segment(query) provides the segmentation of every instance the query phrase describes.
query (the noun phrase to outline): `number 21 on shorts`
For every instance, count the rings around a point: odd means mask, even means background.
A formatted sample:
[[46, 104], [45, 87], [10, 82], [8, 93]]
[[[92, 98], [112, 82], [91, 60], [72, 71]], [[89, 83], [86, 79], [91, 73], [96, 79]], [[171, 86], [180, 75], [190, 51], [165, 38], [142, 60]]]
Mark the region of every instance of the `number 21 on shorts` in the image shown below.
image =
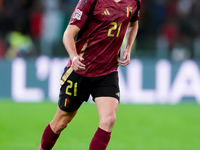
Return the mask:
[[[77, 96], [77, 83], [78, 82], [74, 83], [70, 80], [65, 81], [70, 84], [66, 87], [66, 92], [64, 92], [68, 95], [72, 96], [72, 93], [74, 95], [73, 96]], [[73, 91], [73, 92], [74, 93], [69, 92], [69, 89], [73, 89], [71, 88], [75, 89]]]

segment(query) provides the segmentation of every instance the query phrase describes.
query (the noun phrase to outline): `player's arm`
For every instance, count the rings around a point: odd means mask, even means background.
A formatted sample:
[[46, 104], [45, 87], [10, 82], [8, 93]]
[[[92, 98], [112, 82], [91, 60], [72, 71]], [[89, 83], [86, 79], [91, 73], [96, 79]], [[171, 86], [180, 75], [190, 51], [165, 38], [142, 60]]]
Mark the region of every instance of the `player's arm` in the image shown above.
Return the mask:
[[131, 49], [135, 40], [138, 30], [138, 21], [134, 21], [136, 22], [130, 22], [128, 28], [127, 27], [126, 38], [127, 38], [126, 41], [127, 41], [126, 45], [126, 49], [123, 54], [123, 59], [125, 60], [121, 61], [123, 60], [119, 60], [119, 64], [124, 67], [125, 66], [129, 64], [130, 63], [130, 59]]
[[80, 28], [75, 25], [68, 25], [68, 26], [65, 31], [63, 37], [63, 42], [66, 49], [72, 61], [72, 68], [75, 70], [85, 70], [85, 65], [82, 63], [80, 62], [84, 59], [78, 55], [76, 49], [75, 42], [74, 38], [76, 34], [80, 31]]

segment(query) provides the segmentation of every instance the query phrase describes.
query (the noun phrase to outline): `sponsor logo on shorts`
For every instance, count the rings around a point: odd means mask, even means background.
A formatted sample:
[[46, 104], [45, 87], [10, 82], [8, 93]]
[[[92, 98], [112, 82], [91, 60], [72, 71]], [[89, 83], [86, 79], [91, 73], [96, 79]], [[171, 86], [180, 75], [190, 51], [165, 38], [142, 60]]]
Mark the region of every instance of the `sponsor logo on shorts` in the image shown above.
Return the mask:
[[78, 20], [80, 20], [83, 12], [78, 9], [76, 9], [74, 13], [72, 18], [74, 18]]
[[119, 97], [120, 97], [119, 91], [118, 93], [115, 94]]

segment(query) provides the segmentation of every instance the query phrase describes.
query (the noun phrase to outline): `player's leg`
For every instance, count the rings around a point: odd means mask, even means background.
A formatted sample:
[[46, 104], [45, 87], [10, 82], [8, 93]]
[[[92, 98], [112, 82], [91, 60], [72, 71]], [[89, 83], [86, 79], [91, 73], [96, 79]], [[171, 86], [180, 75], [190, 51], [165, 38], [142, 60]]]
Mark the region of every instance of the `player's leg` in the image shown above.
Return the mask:
[[108, 132], [111, 132], [114, 126], [115, 121], [116, 119], [116, 115], [117, 109], [119, 102], [116, 98], [110, 97], [99, 97], [95, 99], [95, 101], [97, 108], [99, 116], [99, 127], [104, 130]]
[[119, 91], [118, 76], [118, 72], [114, 72], [107, 75], [96, 78], [94, 87], [92, 91], [92, 95], [95, 101], [97, 108], [99, 116], [99, 126], [90, 144], [90, 146], [89, 150], [105, 150], [109, 142], [111, 134], [111, 132], [115, 123], [116, 118], [116, 114], [119, 101]]
[[68, 124], [73, 118], [76, 115], [77, 111], [84, 101], [86, 101], [89, 97], [89, 87], [91, 86], [87, 86], [88, 84], [87, 79], [73, 72], [72, 68], [65, 68], [65, 71], [61, 79], [61, 85], [59, 97], [58, 106], [56, 114], [53, 120], [45, 129], [42, 137], [40, 149], [38, 150], [50, 150], [54, 145], [59, 136], [61, 131], [65, 128], [66, 128]]
[[67, 127], [68, 124], [73, 118], [77, 112], [77, 111], [70, 112], [66, 112], [62, 110], [58, 107], [57, 110], [56, 114], [54, 118], [46, 127], [43, 133], [39, 150], [51, 150], [54, 145], [56, 142], [62, 130]]
[[116, 114], [119, 101], [115, 98], [111, 97], [97, 97], [99, 98], [95, 98], [95, 101], [97, 108], [99, 116], [99, 126], [96, 132], [93, 137], [92, 141], [91, 141], [89, 150], [105, 150], [109, 142], [111, 134], [111, 132], [114, 126], [116, 118]]
[[68, 112], [61, 110], [58, 106], [56, 114], [54, 118], [50, 123], [51, 128], [52, 130], [55, 134], [59, 134], [63, 129], [67, 127], [68, 123], [73, 119], [77, 112], [77, 110], [72, 112]]

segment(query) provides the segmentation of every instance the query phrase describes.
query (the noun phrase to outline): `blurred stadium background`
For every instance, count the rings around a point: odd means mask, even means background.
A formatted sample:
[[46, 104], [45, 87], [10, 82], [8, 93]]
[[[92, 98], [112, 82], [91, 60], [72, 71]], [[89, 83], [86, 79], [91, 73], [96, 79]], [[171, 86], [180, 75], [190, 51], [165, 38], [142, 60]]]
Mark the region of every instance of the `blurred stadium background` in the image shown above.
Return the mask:
[[[139, 31], [131, 55], [132, 60], [130, 65], [124, 68], [120, 67], [119, 69], [121, 92], [121, 101], [122, 105], [119, 106], [118, 121], [115, 129], [116, 133], [112, 140], [113, 143], [107, 148], [115, 150], [121, 149], [128, 150], [132, 149], [139, 150], [199, 150], [200, 128], [199, 129], [200, 118], [199, 114], [200, 92], [200, 18], [200, 0], [142, 0], [142, 7], [140, 13]], [[0, 0], [0, 116], [0, 149], [3, 150], [29, 150], [37, 149], [43, 129], [52, 118], [55, 112], [59, 89], [59, 80], [64, 67], [68, 59], [68, 55], [62, 43], [62, 36], [78, 0]], [[71, 139], [67, 136], [60, 140], [58, 145], [54, 149], [86, 149], [98, 122], [97, 116], [90, 116], [89, 109], [96, 114], [95, 106], [91, 104], [86, 104], [81, 109], [83, 113], [78, 114], [76, 121], [72, 122], [71, 130], [65, 132], [71, 132]], [[89, 128], [78, 124], [80, 119], [82, 124], [86, 119], [88, 124], [84, 123], [85, 126], [92, 126]], [[77, 134], [82, 131], [82, 127], [85, 131], [81, 134]], [[91, 121], [88, 119], [94, 119], [96, 123]], [[73, 133], [76, 129], [77, 133]]]

